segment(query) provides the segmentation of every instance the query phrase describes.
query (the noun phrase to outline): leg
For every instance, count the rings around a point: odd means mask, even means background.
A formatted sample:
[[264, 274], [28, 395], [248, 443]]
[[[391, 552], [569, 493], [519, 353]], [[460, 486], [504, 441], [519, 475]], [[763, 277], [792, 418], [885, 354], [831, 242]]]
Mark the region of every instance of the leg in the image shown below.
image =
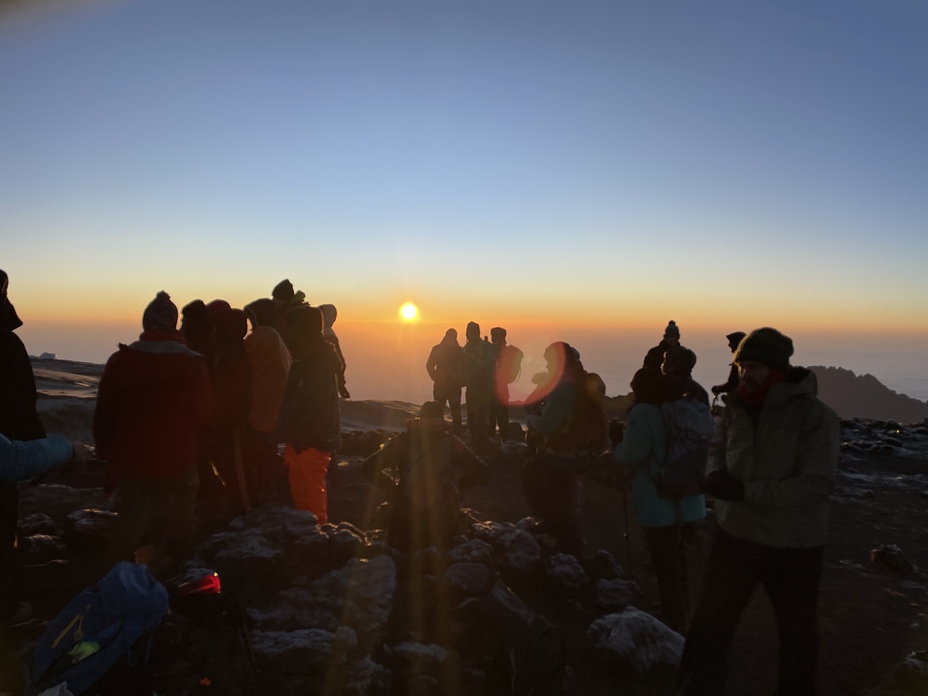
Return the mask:
[[165, 509], [165, 497], [161, 495], [163, 488], [154, 481], [126, 481], [120, 485], [116, 493], [116, 508], [117, 516], [104, 557], [104, 562], [107, 569], [121, 561], [133, 560], [135, 552], [149, 528], [152, 520], [157, 514]]
[[17, 608], [20, 594], [19, 579], [19, 559], [17, 538], [18, 498], [16, 483], [0, 483], [0, 621], [12, 616]]
[[196, 508], [196, 500], [199, 483], [198, 469], [193, 468], [171, 481], [164, 482], [168, 488], [165, 492], [170, 513], [166, 518], [163, 531], [164, 544], [168, 549], [181, 555], [186, 555], [188, 545], [196, 530], [197, 525]]
[[453, 427], [457, 430], [458, 434], [461, 430], [462, 423], [461, 404], [461, 387], [457, 387], [449, 390], [448, 395], [448, 399], [452, 422]]
[[686, 696], [722, 696], [727, 675], [727, 656], [739, 620], [759, 580], [757, 561], [737, 554], [736, 547], [744, 543], [733, 539], [719, 529], [716, 534], [708, 562], [702, 595], [697, 605], [685, 646], [677, 682], [682, 687], [680, 693]]
[[686, 556], [682, 529], [676, 526], [643, 528], [644, 533], [651, 561], [656, 577], [663, 610], [663, 620], [671, 628], [682, 633], [686, 630], [689, 617], [689, 604], [687, 595], [686, 574], [685, 568]]
[[771, 600], [779, 629], [779, 685], [776, 694], [794, 696], [812, 696], [816, 694], [815, 677], [819, 647], [819, 640], [817, 620], [817, 605], [823, 558], [822, 546], [808, 549], [785, 549], [779, 558], [769, 561], [761, 581]]
[[321, 525], [327, 521], [327, 494], [325, 482], [330, 453], [313, 448], [308, 448], [298, 453], [289, 442], [285, 450], [285, 461], [288, 466], [290, 487], [295, 506], [299, 509], [311, 511]]

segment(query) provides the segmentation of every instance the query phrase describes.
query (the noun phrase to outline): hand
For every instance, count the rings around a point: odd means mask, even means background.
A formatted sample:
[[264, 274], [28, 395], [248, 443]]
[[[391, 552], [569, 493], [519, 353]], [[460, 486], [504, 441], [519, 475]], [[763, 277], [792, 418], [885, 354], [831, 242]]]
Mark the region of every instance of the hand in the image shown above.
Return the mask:
[[711, 388], [711, 392], [716, 396], [722, 393], [723, 389], [723, 385], [716, 385]]
[[707, 477], [704, 487], [704, 492], [708, 495], [719, 500], [726, 501], [739, 501], [744, 500], [745, 494], [744, 483], [731, 475], [726, 469], [712, 471]]

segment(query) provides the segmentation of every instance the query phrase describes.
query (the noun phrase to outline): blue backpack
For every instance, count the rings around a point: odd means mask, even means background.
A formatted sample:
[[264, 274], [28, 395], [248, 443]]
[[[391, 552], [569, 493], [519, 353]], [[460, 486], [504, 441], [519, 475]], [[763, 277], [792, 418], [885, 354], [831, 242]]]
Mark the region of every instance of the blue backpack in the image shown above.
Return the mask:
[[123, 561], [112, 568], [100, 582], [79, 592], [47, 626], [34, 649], [31, 660], [26, 669], [26, 694], [35, 694], [66, 681], [69, 692], [77, 696], [85, 695], [122, 656], [127, 654], [138, 639], [157, 628], [168, 609], [168, 593], [164, 586], [155, 580], [146, 566]]

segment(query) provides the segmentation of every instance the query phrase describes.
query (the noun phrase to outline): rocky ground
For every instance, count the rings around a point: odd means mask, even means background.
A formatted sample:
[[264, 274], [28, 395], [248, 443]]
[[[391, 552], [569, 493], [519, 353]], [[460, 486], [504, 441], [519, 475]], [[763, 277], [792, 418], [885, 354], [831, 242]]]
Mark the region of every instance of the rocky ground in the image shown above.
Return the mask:
[[[240, 601], [248, 640], [242, 643], [229, 606], [210, 615], [183, 606], [160, 629], [150, 676], [158, 694], [491, 694], [673, 694], [673, 670], [683, 639], [652, 618], [660, 613], [639, 530], [627, 519], [622, 493], [588, 481], [583, 490], [582, 525], [591, 552], [579, 562], [552, 552], [529, 519], [519, 485], [520, 448], [514, 445], [493, 460], [490, 484], [468, 490], [463, 497], [474, 522], [465, 540], [448, 555], [424, 553], [412, 561], [420, 571], [409, 575], [410, 561], [389, 554], [372, 512], [380, 501], [356, 471], [362, 455], [409, 415], [410, 405], [366, 402], [351, 407], [347, 423], [361, 428], [347, 437], [346, 450], [330, 481], [330, 516], [339, 523], [317, 528], [310, 516], [289, 509], [282, 471], [266, 506], [224, 525], [218, 517], [208, 519], [195, 554], [176, 570], [192, 577], [215, 569], [223, 579], [225, 595]], [[893, 695], [928, 693], [928, 676], [917, 652], [928, 648], [928, 546], [925, 541], [928, 494], [928, 428], [873, 421], [844, 421], [840, 469], [827, 548], [821, 599], [820, 693], [826, 696]], [[32, 621], [0, 628], [0, 693], [21, 694], [21, 663], [43, 626], [74, 593], [100, 576], [99, 552], [106, 535], [108, 503], [92, 467], [81, 474], [61, 473], [39, 485], [21, 484], [26, 594], [35, 611]], [[743, 619], [731, 658], [730, 696], [770, 695], [775, 685], [776, 637], [769, 603], [759, 592]], [[78, 440], [86, 437], [91, 394], [76, 395], [65, 390], [42, 400], [43, 418]], [[93, 376], [71, 368], [66, 379], [92, 389]], [[698, 579], [709, 527], [694, 563]], [[130, 693], [122, 682], [109, 693]]]

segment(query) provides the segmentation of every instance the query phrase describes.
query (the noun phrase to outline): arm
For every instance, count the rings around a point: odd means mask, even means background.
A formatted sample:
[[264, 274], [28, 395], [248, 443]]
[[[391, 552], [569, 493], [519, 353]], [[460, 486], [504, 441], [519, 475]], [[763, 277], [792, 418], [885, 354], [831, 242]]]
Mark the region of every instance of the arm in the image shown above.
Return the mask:
[[803, 425], [798, 435], [797, 452], [797, 475], [778, 480], [749, 482], [745, 484], [745, 501], [754, 505], [778, 507], [810, 507], [828, 500], [834, 485], [840, 441], [840, 422], [836, 414], [830, 409], [819, 404]]
[[530, 415], [527, 420], [528, 427], [537, 432], [547, 434], [555, 433], [565, 425], [574, 409], [577, 399], [576, 386], [563, 383], [552, 391], [544, 401], [540, 415]]
[[433, 382], [438, 379], [437, 366], [437, 362], [436, 357], [438, 346], [434, 346], [431, 350], [426, 363], [426, 368], [429, 375]]
[[93, 435], [97, 455], [100, 459], [109, 461], [114, 453], [119, 405], [116, 382], [119, 359], [118, 353], [110, 357], [105, 366], [99, 382], [93, 419]]
[[72, 445], [67, 439], [57, 436], [52, 436], [43, 439], [27, 441], [12, 441], [0, 434], [0, 481], [13, 482], [27, 479], [41, 474], [71, 460], [73, 453]]

